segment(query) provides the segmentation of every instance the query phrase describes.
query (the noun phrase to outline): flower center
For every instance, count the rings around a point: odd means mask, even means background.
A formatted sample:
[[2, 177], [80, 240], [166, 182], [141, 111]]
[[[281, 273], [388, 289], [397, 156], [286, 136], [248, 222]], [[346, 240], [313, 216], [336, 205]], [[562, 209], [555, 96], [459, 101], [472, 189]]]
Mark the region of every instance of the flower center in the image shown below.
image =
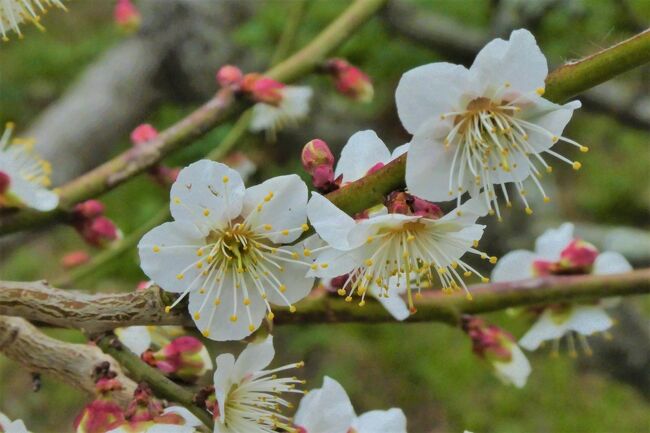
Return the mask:
[[[477, 188], [482, 188], [487, 192], [486, 199], [491, 214], [496, 213], [501, 219], [496, 193], [495, 184], [499, 184], [507, 206], [512, 206], [504, 183], [512, 182], [511, 178], [520, 179], [514, 181], [519, 195], [525, 206], [526, 213], [532, 214], [522, 182], [530, 176], [546, 201], [551, 201], [544, 191], [538, 178], [542, 176], [543, 171], [550, 173], [553, 169], [539, 154], [545, 152], [573, 166], [576, 170], [581, 167], [581, 163], [569, 159], [549, 149], [539, 149], [541, 140], [548, 140], [551, 145], [560, 140], [577, 146], [582, 152], [586, 152], [588, 148], [564, 137], [556, 135], [543, 127], [517, 116], [522, 110], [519, 98], [510, 101], [480, 97], [469, 102], [465, 110], [442, 114], [441, 118], [453, 117], [453, 126], [443, 141], [446, 148], [455, 147], [448, 181], [449, 195], [455, 196], [459, 205], [461, 196], [466, 190], [468, 177], [472, 179]], [[535, 133], [535, 143], [529, 139]], [[512, 171], [517, 171], [517, 175], [511, 175]]]

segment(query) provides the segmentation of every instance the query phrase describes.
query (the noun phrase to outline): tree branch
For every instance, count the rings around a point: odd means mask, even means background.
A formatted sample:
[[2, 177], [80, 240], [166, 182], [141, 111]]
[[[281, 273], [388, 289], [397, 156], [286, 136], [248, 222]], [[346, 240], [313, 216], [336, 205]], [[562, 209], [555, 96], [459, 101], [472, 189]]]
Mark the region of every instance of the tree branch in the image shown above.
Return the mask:
[[[242, 111], [246, 105], [242, 102], [234, 103], [233, 95], [228, 91], [220, 91], [216, 96], [185, 118], [161, 132], [158, 137], [146, 146], [130, 149], [94, 169], [62, 186], [59, 191], [60, 205], [57, 209], [47, 212], [39, 212], [28, 210], [14, 211], [0, 218], [0, 235], [15, 232], [30, 227], [65, 218], [67, 209], [76, 203], [103, 193], [113, 188], [157, 163], [168, 154], [202, 136], [220, 123], [231, 114]], [[286, 60], [269, 70], [266, 75], [284, 82], [291, 82], [311, 71], [377, 11], [385, 4], [386, 0], [357, 0], [349, 7], [311, 42]]]
[[[34, 322], [63, 327], [81, 329], [90, 334], [106, 331], [122, 326], [147, 325], [177, 325], [194, 326], [185, 309], [179, 306], [168, 313], [164, 313], [164, 307], [172, 302], [173, 298], [156, 286], [140, 291], [118, 294], [84, 294], [53, 288], [42, 282], [0, 282], [0, 314], [18, 316]], [[518, 282], [499, 283], [471, 286], [473, 300], [469, 300], [462, 294], [444, 295], [438, 290], [425, 291], [416, 303], [418, 313], [409, 318], [408, 322], [427, 322], [432, 321], [455, 323], [461, 314], [476, 314], [506, 309], [510, 307], [591, 300], [606, 297], [650, 293], [650, 267], [628, 273], [616, 275], [548, 277]], [[314, 295], [299, 302], [296, 313], [291, 313], [286, 309], [277, 307], [275, 324], [342, 322], [384, 322], [393, 320], [378, 302], [369, 302], [363, 307], [316, 291]]]
[[31, 371], [49, 375], [85, 392], [90, 395], [95, 395], [95, 382], [93, 378], [93, 373], [96, 366], [104, 362], [109, 362], [112, 370], [116, 372], [124, 389], [113, 394], [121, 405], [126, 405], [132, 398], [136, 385], [132, 380], [125, 376], [119, 364], [110, 356], [104, 353], [97, 347], [91, 345], [66, 343], [49, 337], [42, 333], [38, 329], [22, 318], [0, 316], [0, 351], [9, 358], [22, 365]]

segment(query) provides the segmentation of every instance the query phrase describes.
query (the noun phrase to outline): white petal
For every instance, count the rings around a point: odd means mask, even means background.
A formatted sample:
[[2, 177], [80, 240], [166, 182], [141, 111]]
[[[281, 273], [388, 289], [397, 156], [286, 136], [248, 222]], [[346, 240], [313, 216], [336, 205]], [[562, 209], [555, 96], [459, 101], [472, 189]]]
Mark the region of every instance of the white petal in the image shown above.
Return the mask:
[[163, 414], [173, 413], [178, 415], [182, 417], [185, 421], [185, 425], [194, 427], [202, 425], [202, 422], [193, 414], [186, 408], [181, 406], [170, 406], [163, 411]]
[[492, 271], [491, 279], [495, 282], [501, 282], [525, 280], [534, 277], [532, 265], [537, 256], [532, 252], [524, 250], [515, 250], [501, 257]]
[[623, 273], [632, 271], [632, 267], [622, 254], [615, 252], [606, 251], [598, 255], [594, 263], [593, 269], [593, 273], [597, 275], [601, 275]]
[[[355, 228], [348, 233], [348, 244], [354, 246], [358, 245], [361, 246], [366, 243], [369, 237], [375, 235], [382, 230], [398, 229], [408, 222], [420, 220], [423, 217], [417, 216], [413, 216], [401, 214], [390, 214], [380, 214], [358, 221]], [[373, 246], [370, 250], [374, 250]]]
[[130, 326], [132, 327], [116, 328], [114, 331], [121, 343], [134, 353], [139, 356], [149, 348], [152, 342], [151, 335], [147, 326]]
[[[402, 321], [409, 317], [410, 313], [406, 303], [400, 294], [406, 292], [406, 284], [402, 281], [399, 287], [396, 286], [397, 278], [391, 277], [389, 281], [389, 286], [388, 297], [384, 296], [378, 296], [381, 292], [376, 284], [370, 285], [369, 293], [380, 302], [383, 307], [398, 321]], [[400, 280], [404, 280], [403, 276]]]
[[0, 413], [0, 431], [4, 431], [6, 433], [29, 433], [25, 425], [22, 420], [16, 420], [12, 422], [9, 418], [4, 415], [5, 414]]
[[227, 221], [239, 216], [241, 212], [245, 188], [242, 179], [238, 172], [221, 163], [207, 160], [200, 160], [181, 170], [177, 179], [171, 187], [170, 196], [171, 201], [170, 206], [171, 213], [175, 220], [180, 221], [192, 222], [206, 235], [216, 227], [223, 227]]
[[307, 275], [328, 278], [332, 278], [349, 273], [356, 267], [363, 263], [358, 261], [359, 254], [356, 253], [359, 248], [352, 250], [339, 250], [331, 248], [320, 253], [314, 262], [317, 266], [317, 268], [309, 271]]
[[57, 194], [32, 182], [27, 181], [19, 177], [11, 177], [11, 181], [9, 193], [17, 196], [21, 203], [28, 207], [41, 211], [48, 211], [58, 207], [59, 198]]
[[[163, 224], [153, 229], [143, 236], [138, 245], [141, 267], [147, 276], [161, 286], [164, 290], [177, 293], [186, 291], [201, 271], [193, 266], [198, 260], [197, 249], [205, 244], [203, 236], [195, 226], [181, 222], [175, 221]], [[199, 286], [200, 282], [196, 281], [191, 290]], [[177, 278], [181, 274], [183, 275], [182, 279]]]
[[[310, 292], [314, 285], [315, 278], [311, 274], [306, 276], [309, 266], [290, 262], [281, 263], [284, 269], [282, 271], [272, 266], [268, 266], [268, 272], [276, 278], [271, 277], [271, 280], [278, 281], [285, 286], [286, 290], [282, 295], [278, 291], [271, 288], [269, 284], [263, 285], [266, 290], [268, 301], [272, 304], [282, 306], [287, 306], [295, 303], [306, 297]], [[305, 246], [303, 243], [296, 244], [298, 245], [282, 248], [289, 251], [294, 251], [302, 257]], [[306, 257], [300, 260], [307, 260]]]
[[485, 216], [488, 212], [487, 200], [485, 199], [484, 194], [473, 197], [462, 204], [453, 211], [446, 214], [437, 221], [444, 222], [452, 222], [461, 225], [467, 225], [474, 224], [478, 218]]
[[550, 310], [546, 309], [527, 333], [519, 340], [519, 345], [530, 351], [536, 350], [540, 346], [543, 341], [554, 340], [561, 337], [566, 333], [567, 329], [566, 321], [560, 322], [554, 320]]
[[391, 160], [391, 156], [390, 152], [384, 143], [373, 130], [366, 130], [358, 132], [351, 136], [342, 150], [341, 155], [335, 170], [335, 178], [343, 174], [343, 182], [351, 182], [364, 177], [371, 168], [378, 163], [387, 163]]
[[233, 380], [238, 381], [239, 382], [247, 376], [263, 370], [270, 364], [274, 357], [275, 353], [273, 342], [273, 337], [269, 335], [266, 339], [261, 342], [248, 344], [236, 360], [233, 372]]
[[347, 432], [355, 417], [354, 411], [351, 403], [345, 391], [339, 383], [332, 379], [326, 376], [322, 388], [310, 391], [301, 401], [295, 416], [294, 421], [295, 425], [305, 428], [308, 433], [343, 433]]
[[608, 329], [613, 325], [613, 321], [603, 308], [596, 306], [574, 306], [571, 316], [567, 324], [568, 328], [583, 335], [588, 336], [598, 332], [602, 332]]
[[[460, 187], [465, 192], [474, 184], [466, 169], [463, 177], [458, 183], [459, 156], [455, 162], [450, 188], [450, 177], [456, 147], [445, 147], [443, 143], [444, 138], [450, 130], [448, 122], [435, 119], [425, 124], [416, 132], [411, 142], [407, 157], [405, 180], [409, 192], [421, 198], [432, 201], [446, 201], [455, 199]], [[454, 193], [449, 195], [450, 190]]]
[[[216, 368], [213, 381], [216, 397], [219, 406], [220, 420], [222, 424], [225, 419], [225, 412], [226, 398], [233, 383], [232, 378], [235, 363], [235, 359], [233, 355], [229, 353], [221, 354], [216, 358]], [[216, 420], [214, 425], [219, 424], [219, 420]]]
[[531, 367], [529, 361], [519, 347], [515, 344], [512, 345], [511, 350], [512, 357], [510, 362], [492, 362], [497, 375], [501, 380], [508, 384], [511, 384], [518, 388], [522, 388], [524, 387], [531, 372]]
[[467, 86], [469, 76], [468, 71], [464, 66], [441, 62], [421, 66], [406, 72], [401, 78], [396, 90], [396, 103], [399, 117], [404, 127], [409, 133], [413, 134], [427, 121], [432, 118], [438, 118], [441, 114], [458, 110], [461, 106], [461, 98]]
[[546, 59], [537, 44], [533, 35], [525, 29], [512, 31], [509, 40], [495, 39], [486, 45], [477, 55], [469, 71], [473, 81], [482, 83], [488, 91], [502, 86], [506, 83], [510, 84], [512, 90], [521, 93], [533, 92], [537, 89], [544, 86], [544, 81], [548, 73], [548, 67]]
[[[215, 305], [216, 292], [206, 291], [205, 295], [197, 291], [191, 292], [189, 298], [189, 311], [193, 318], [197, 327], [202, 332], [208, 329], [209, 333], [208, 338], [218, 341], [224, 341], [241, 340], [252, 333], [248, 326], [253, 325], [254, 330], [259, 327], [265, 315], [266, 307], [251, 278], [246, 274], [245, 281], [250, 302], [247, 309], [243, 302], [244, 297], [243, 287], [237, 288], [232, 278], [232, 274], [228, 273], [223, 279], [223, 283], [219, 305]], [[194, 314], [204, 306], [200, 313], [199, 319], [194, 319]], [[233, 313], [237, 318], [236, 322], [231, 320]], [[235, 294], [237, 298], [235, 307]], [[249, 320], [248, 311], [251, 316]]]
[[349, 232], [355, 228], [356, 224], [354, 219], [338, 208], [325, 197], [313, 191], [312, 196], [307, 206], [307, 214], [311, 223], [316, 231], [322, 239], [335, 248], [340, 249], [349, 249], [350, 247], [347, 240]]
[[144, 433], [193, 433], [196, 431], [193, 427], [189, 426], [178, 425], [168, 424], [155, 424], [147, 429]]
[[537, 238], [535, 245], [535, 253], [542, 259], [551, 261], [555, 261], [559, 260], [561, 251], [573, 240], [573, 235], [574, 227], [572, 223], [565, 223], [556, 229], [550, 229], [544, 232], [541, 236]]
[[402, 145], [395, 148], [391, 154], [391, 160], [393, 160], [397, 158], [403, 154], [408, 152], [411, 143], [407, 143]]
[[269, 232], [263, 227], [268, 224], [272, 227], [270, 231], [278, 234], [266, 235], [273, 243], [289, 243], [294, 241], [301, 235], [302, 231], [290, 231], [287, 235], [283, 235], [280, 231], [300, 228], [307, 220], [306, 208], [308, 199], [308, 190], [306, 185], [296, 174], [273, 177], [260, 184], [247, 189], [245, 193], [242, 215], [247, 216], [250, 223], [256, 232], [263, 234]]
[[309, 111], [309, 102], [313, 92], [311, 88], [306, 86], [286, 86], [283, 90], [283, 98], [279, 106], [260, 103], [254, 105], [251, 123], [249, 129], [254, 132], [269, 130], [274, 131], [282, 128], [287, 125], [294, 124], [308, 115]]
[[278, 107], [271, 105], [262, 103], [258, 103], [253, 106], [251, 122], [249, 127], [250, 131], [255, 132], [270, 130], [274, 130], [279, 120], [283, 117], [282, 110]]
[[[536, 95], [529, 98], [532, 107], [523, 106], [524, 109], [516, 115], [527, 121], [535, 124], [546, 130], [554, 136], [558, 137], [562, 135], [564, 129], [573, 115], [573, 111], [580, 107], [581, 104], [577, 101], [570, 102], [563, 105], [555, 104]], [[555, 144], [552, 137], [546, 134], [527, 129], [529, 137], [528, 142], [536, 152], [541, 152], [550, 148]]]
[[358, 433], [406, 433], [406, 428], [407, 420], [402, 410], [398, 408], [393, 408], [385, 411], [377, 410], [367, 412], [361, 415], [354, 420], [352, 427]]

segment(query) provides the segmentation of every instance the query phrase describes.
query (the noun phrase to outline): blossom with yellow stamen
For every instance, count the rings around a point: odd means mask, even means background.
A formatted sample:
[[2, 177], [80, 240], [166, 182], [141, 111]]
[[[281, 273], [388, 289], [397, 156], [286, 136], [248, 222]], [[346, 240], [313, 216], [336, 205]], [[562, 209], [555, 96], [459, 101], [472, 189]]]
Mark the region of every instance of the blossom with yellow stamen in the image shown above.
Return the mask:
[[7, 42], [10, 38], [6, 35], [9, 31], [13, 31], [17, 34], [19, 38], [23, 37], [19, 26], [24, 22], [31, 22], [43, 32], [44, 28], [40, 23], [40, 17], [47, 12], [47, 8], [55, 6], [66, 11], [66, 9], [61, 0], [0, 0], [0, 32], [3, 41]]
[[297, 175], [289, 175], [272, 178], [259, 185], [246, 189], [239, 173], [223, 164], [202, 159], [183, 169], [171, 189], [171, 211], [174, 221], [159, 226], [145, 235], [139, 243], [141, 266], [145, 273], [165, 290], [182, 294], [168, 310], [189, 294], [190, 314], [203, 335], [214, 340], [239, 340], [249, 335], [259, 327], [265, 315], [272, 319], [271, 304], [287, 306], [290, 311], [295, 311], [294, 303], [305, 297], [313, 287], [314, 277], [304, 277], [312, 262], [301, 256], [305, 246], [301, 244], [292, 245], [308, 227], [306, 221], [307, 187]]
[[0, 139], [0, 207], [29, 207], [41, 211], [53, 210], [58, 204], [59, 198], [55, 193], [47, 189], [51, 184], [50, 178], [51, 170], [50, 164], [39, 156], [34, 150], [34, 141], [25, 139], [12, 138], [14, 123], [8, 122]]
[[497, 194], [502, 194], [507, 206], [512, 204], [505, 185], [513, 182], [527, 214], [532, 214], [523, 183], [529, 177], [544, 197], [544, 201], [550, 201], [538, 179], [553, 169], [541, 155], [546, 153], [570, 165], [577, 171], [582, 165], [551, 149], [558, 141], [570, 144], [585, 153], [589, 148], [561, 135], [563, 130], [580, 104], [577, 100], [560, 106], [543, 98], [545, 79], [548, 73], [547, 61], [537, 45], [534, 36], [526, 30], [513, 31], [509, 40], [495, 39], [485, 46], [477, 56], [470, 69], [444, 62], [421, 66], [407, 72], [403, 75], [396, 91], [398, 113], [404, 127], [413, 135], [406, 166], [406, 183], [411, 193], [431, 201], [460, 200], [465, 191], [475, 196], [483, 189], [490, 212], [501, 218]]
[[274, 357], [273, 337], [269, 336], [262, 342], [249, 344], [242, 352], [237, 359], [229, 353], [219, 355], [216, 359], [217, 368], [214, 375], [214, 395], [216, 402], [207, 401], [207, 406], [213, 413], [215, 421], [214, 433], [242, 433], [247, 432], [268, 433], [285, 432], [294, 433], [290, 418], [281, 413], [283, 408], [291, 408], [292, 404], [285, 399], [286, 394], [304, 393], [295, 387], [306, 383], [294, 377], [280, 377], [278, 373], [304, 366], [304, 362], [299, 362], [272, 369], [267, 369]]

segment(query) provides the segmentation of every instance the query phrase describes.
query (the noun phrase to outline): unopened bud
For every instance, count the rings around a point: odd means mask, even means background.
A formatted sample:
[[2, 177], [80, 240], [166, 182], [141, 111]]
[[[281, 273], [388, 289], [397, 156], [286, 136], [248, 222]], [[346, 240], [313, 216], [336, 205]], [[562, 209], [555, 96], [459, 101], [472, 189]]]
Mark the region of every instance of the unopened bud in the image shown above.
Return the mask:
[[327, 62], [326, 69], [335, 81], [335, 87], [340, 93], [350, 98], [360, 102], [369, 102], [373, 99], [374, 93], [374, 89], [370, 78], [358, 68], [354, 66], [342, 59], [333, 59]]
[[483, 320], [474, 316], [463, 316], [461, 324], [462, 328], [471, 339], [473, 351], [476, 355], [491, 361], [506, 362], [510, 361], [512, 354], [511, 349], [515, 342], [514, 337], [507, 332], [495, 325], [488, 324]]
[[312, 181], [315, 188], [324, 193], [326, 193], [334, 190], [338, 187], [336, 184], [334, 177], [334, 172], [332, 166], [322, 165], [317, 167], [316, 168], [312, 176]]
[[564, 269], [572, 269], [578, 271], [580, 270], [586, 272], [590, 270], [594, 263], [599, 253], [598, 249], [590, 243], [579, 239], [575, 239], [560, 253], [560, 266]]
[[104, 205], [100, 201], [96, 200], [88, 200], [74, 206], [73, 211], [73, 217], [81, 219], [87, 219], [96, 217], [102, 215], [105, 209]]
[[190, 336], [184, 336], [175, 339], [157, 352], [150, 354], [144, 360], [157, 368], [167, 375], [177, 378], [189, 383], [195, 382], [207, 371], [212, 369], [212, 363], [206, 348], [198, 339]]
[[79, 251], [74, 251], [64, 255], [60, 262], [62, 267], [65, 269], [71, 269], [77, 267], [86, 263], [90, 260], [90, 255], [86, 252], [82, 250], [77, 250]]
[[256, 73], [251, 73], [245, 75], [242, 81], [242, 89], [253, 101], [267, 104], [277, 106], [283, 101], [283, 89], [286, 88], [284, 84], [272, 79]]
[[120, 232], [112, 221], [106, 217], [102, 216], [99, 216], [86, 221], [80, 227], [79, 232], [85, 241], [94, 246], [103, 247], [114, 241], [119, 239], [122, 236]]
[[335, 160], [333, 155], [329, 147], [326, 142], [320, 139], [313, 139], [304, 146], [302, 151], [301, 158], [303, 166], [308, 173], [313, 175], [316, 168], [323, 165], [333, 167]]
[[430, 219], [437, 219], [442, 217], [443, 213], [441, 209], [435, 204], [423, 199], [419, 198], [415, 196], [410, 196], [412, 197], [412, 201], [411, 205], [414, 215], [421, 216]]
[[6, 173], [2, 171], [0, 171], [0, 195], [2, 195], [6, 193], [9, 189], [11, 182], [10, 176]]
[[217, 81], [221, 87], [230, 87], [236, 90], [239, 89], [242, 84], [243, 77], [243, 73], [237, 66], [227, 65], [220, 68], [216, 76]]
[[114, 10], [114, 16], [115, 22], [119, 27], [121, 29], [127, 33], [133, 33], [139, 29], [141, 22], [141, 16], [139, 11], [133, 4], [131, 0], [118, 0]]
[[141, 124], [134, 129], [130, 134], [130, 138], [133, 144], [137, 146], [150, 141], [154, 139], [158, 136], [158, 131], [150, 124]]

